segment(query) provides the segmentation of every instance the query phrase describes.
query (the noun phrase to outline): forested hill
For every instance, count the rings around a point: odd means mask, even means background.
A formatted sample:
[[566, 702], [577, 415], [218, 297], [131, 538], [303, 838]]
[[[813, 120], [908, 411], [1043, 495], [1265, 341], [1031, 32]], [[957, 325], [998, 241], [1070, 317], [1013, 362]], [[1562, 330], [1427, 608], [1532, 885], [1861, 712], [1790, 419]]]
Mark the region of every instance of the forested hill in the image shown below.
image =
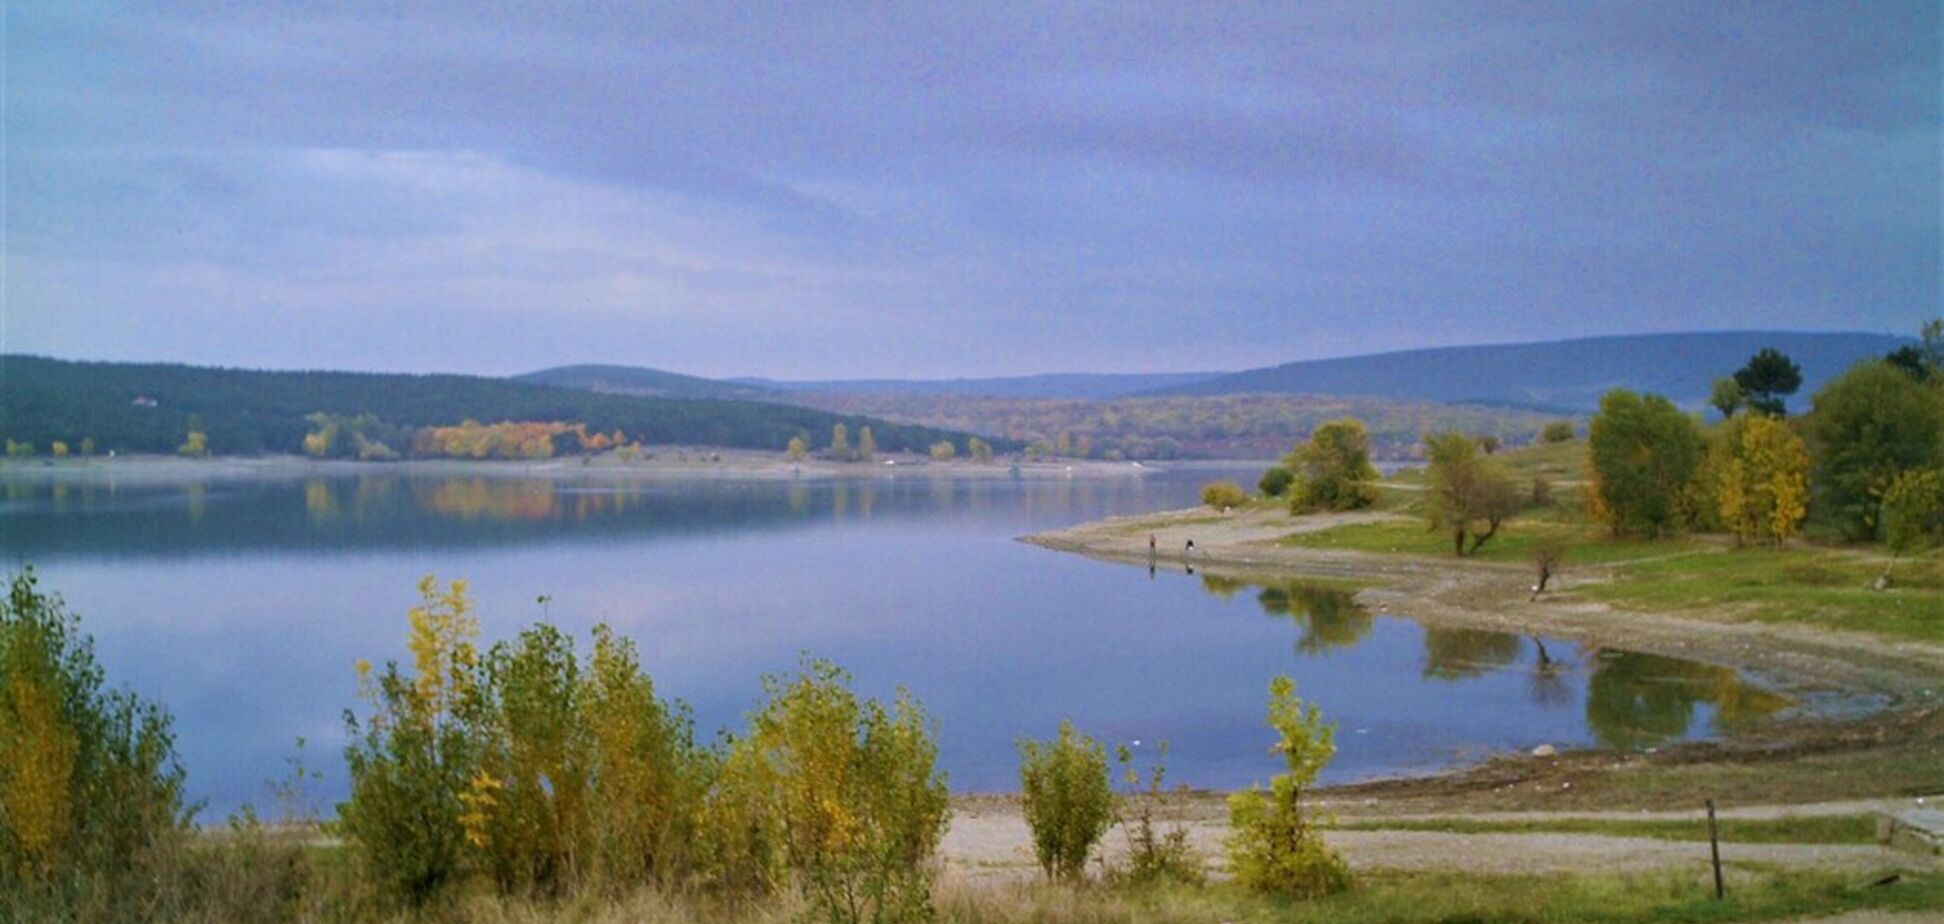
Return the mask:
[[1772, 347], [1792, 357], [1801, 367], [1804, 381], [1794, 400], [1799, 405], [1827, 380], [1862, 359], [1884, 355], [1914, 341], [1902, 337], [1854, 333], [1718, 332], [1604, 337], [1539, 343], [1484, 345], [1398, 352], [1290, 363], [1152, 390], [1145, 394], [1160, 396], [1263, 394], [1357, 395], [1416, 400], [1485, 402], [1586, 412], [1596, 408], [1603, 393], [1617, 387], [1661, 394], [1682, 405], [1698, 409], [1706, 401], [1713, 379], [1730, 375], [1762, 348]]
[[202, 423], [210, 452], [219, 454], [292, 453], [300, 451], [311, 413], [370, 414], [398, 427], [445, 426], [468, 420], [584, 423], [590, 432], [623, 432], [629, 440], [650, 444], [685, 444], [781, 451], [792, 437], [804, 434], [813, 448], [828, 445], [834, 423], [871, 427], [881, 449], [923, 451], [936, 441], [950, 439], [963, 445], [963, 434], [794, 406], [737, 400], [659, 398], [611, 394], [473, 376], [241, 370], [166, 364], [75, 362], [20, 355], [0, 356], [0, 437], [35, 444], [42, 453], [56, 439], [74, 444], [90, 437], [99, 451], [174, 452], [184, 441], [193, 418]]

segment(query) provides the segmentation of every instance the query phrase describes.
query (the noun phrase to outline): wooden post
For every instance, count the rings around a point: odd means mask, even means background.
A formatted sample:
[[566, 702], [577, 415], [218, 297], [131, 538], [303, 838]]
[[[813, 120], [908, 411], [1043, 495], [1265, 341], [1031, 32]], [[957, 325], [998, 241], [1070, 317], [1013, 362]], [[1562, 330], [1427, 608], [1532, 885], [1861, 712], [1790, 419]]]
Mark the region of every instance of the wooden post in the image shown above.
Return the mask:
[[1712, 799], [1707, 799], [1706, 803], [1708, 818], [1712, 864], [1715, 890], [1715, 896], [1718, 901], [1723, 899], [1725, 895], [1719, 848], [1718, 830], [1715, 805]]

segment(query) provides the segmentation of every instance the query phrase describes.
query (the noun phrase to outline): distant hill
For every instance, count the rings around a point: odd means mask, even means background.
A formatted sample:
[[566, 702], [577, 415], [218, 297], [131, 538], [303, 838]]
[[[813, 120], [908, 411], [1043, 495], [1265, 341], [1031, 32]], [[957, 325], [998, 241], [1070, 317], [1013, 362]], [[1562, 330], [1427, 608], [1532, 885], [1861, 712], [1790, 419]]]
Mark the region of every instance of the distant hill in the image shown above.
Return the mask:
[[[414, 428], [457, 424], [463, 420], [577, 422], [603, 434], [620, 430], [631, 440], [652, 444], [684, 444], [781, 451], [793, 435], [806, 434], [813, 448], [828, 445], [834, 423], [845, 422], [852, 432], [869, 424], [880, 448], [921, 452], [938, 440], [951, 439], [963, 446], [964, 434], [791, 405], [706, 398], [663, 398], [608, 394], [486, 377], [303, 371], [260, 371], [165, 364], [74, 362], [22, 355], [0, 356], [0, 437], [34, 443], [43, 454], [56, 439], [74, 444], [91, 437], [101, 451], [172, 452], [183, 441], [192, 418], [200, 418], [213, 453], [299, 452], [310, 413], [373, 414], [390, 424]], [[1014, 444], [999, 440], [994, 448], [1009, 449]]]
[[860, 395], [956, 395], [986, 397], [1071, 398], [1097, 399], [1122, 396], [1138, 392], [1189, 385], [1220, 377], [1227, 373], [1205, 372], [1201, 373], [1060, 373], [1010, 377], [935, 379], [871, 379], [780, 381], [757, 378], [734, 379], [733, 383], [781, 391]]
[[1363, 395], [1399, 399], [1483, 403], [1526, 408], [1553, 408], [1582, 413], [1593, 411], [1604, 392], [1616, 387], [1661, 394], [1690, 409], [1704, 406], [1713, 379], [1731, 374], [1763, 347], [1773, 347], [1792, 357], [1803, 369], [1804, 383], [1791, 404], [1800, 408], [1823, 383], [1863, 358], [1882, 356], [1912, 341], [1908, 338], [1864, 333], [1812, 333], [1748, 331], [1617, 336], [1536, 343], [1454, 347], [1297, 362], [1148, 390], [1145, 394], [1157, 396], [1197, 396], [1251, 394]]
[[717, 380], [642, 367], [588, 364], [555, 367], [514, 376], [514, 381], [601, 392], [662, 397], [745, 399], [756, 400], [775, 399], [780, 389], [739, 382]]

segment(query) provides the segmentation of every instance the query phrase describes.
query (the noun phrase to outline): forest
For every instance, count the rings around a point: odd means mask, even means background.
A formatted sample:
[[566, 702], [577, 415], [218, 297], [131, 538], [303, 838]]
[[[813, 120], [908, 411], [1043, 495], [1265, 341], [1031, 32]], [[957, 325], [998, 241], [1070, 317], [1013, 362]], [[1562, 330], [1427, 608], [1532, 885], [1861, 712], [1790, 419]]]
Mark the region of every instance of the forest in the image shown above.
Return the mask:
[[[869, 425], [881, 450], [924, 452], [940, 441], [964, 442], [964, 434], [794, 406], [739, 400], [663, 398], [606, 394], [474, 376], [301, 371], [260, 371], [165, 364], [73, 362], [30, 356], [0, 356], [0, 432], [16, 455], [47, 455], [57, 442], [70, 451], [223, 454], [298, 453], [318, 426], [311, 415], [365, 416], [400, 430], [458, 426], [467, 421], [559, 423], [638, 444], [680, 444], [781, 451], [796, 436], [822, 448], [839, 422], [854, 430]], [[1018, 445], [1001, 439], [996, 447], [1006, 451]]]

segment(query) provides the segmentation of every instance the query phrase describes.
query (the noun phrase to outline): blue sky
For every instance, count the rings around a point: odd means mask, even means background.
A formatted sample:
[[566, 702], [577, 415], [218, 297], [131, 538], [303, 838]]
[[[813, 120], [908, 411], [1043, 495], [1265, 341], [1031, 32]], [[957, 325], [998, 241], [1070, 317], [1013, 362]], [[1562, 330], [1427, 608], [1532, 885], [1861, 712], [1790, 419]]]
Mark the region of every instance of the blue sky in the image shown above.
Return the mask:
[[1225, 369], [1384, 349], [1646, 331], [1759, 328], [1911, 332], [1941, 305], [1940, 16], [1938, 3], [1262, 4], [1137, 3], [103, 4], [29, 1], [5, 4], [5, 297], [0, 349], [79, 358], [166, 360], [233, 365], [509, 373], [569, 362], [625, 362], [708, 375], [903, 376]]

